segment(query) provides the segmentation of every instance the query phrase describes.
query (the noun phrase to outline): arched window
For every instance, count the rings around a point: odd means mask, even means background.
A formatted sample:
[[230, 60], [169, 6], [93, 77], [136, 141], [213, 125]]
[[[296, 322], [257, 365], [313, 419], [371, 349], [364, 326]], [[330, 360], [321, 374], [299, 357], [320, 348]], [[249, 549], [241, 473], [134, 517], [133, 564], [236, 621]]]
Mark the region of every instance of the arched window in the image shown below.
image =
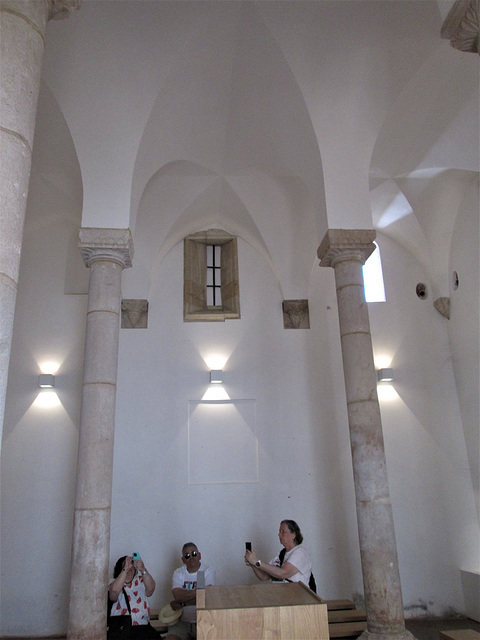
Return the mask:
[[380, 249], [377, 242], [374, 242], [376, 249], [370, 256], [365, 263], [363, 267], [363, 273], [365, 296], [366, 302], [384, 302], [386, 301], [382, 267]]

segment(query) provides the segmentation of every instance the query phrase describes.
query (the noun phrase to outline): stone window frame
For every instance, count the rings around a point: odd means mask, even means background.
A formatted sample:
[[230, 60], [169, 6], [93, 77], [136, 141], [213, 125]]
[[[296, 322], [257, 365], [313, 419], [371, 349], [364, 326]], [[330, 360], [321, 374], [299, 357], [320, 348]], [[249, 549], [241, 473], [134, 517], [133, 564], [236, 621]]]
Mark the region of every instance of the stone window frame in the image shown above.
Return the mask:
[[[238, 264], [237, 238], [222, 229], [210, 229], [186, 236], [184, 242], [184, 321], [225, 321], [225, 319], [240, 319], [239, 281]], [[221, 284], [222, 306], [208, 306], [206, 290], [207, 264], [206, 245], [216, 245], [222, 247], [221, 275]]]

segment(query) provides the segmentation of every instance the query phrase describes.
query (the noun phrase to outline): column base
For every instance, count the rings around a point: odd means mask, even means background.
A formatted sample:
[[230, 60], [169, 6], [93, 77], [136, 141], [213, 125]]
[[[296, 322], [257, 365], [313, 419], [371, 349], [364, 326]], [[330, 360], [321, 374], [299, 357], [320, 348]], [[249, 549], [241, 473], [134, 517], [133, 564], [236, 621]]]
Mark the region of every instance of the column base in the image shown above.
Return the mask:
[[399, 633], [391, 632], [387, 632], [373, 633], [366, 630], [356, 640], [415, 640], [415, 638], [409, 631], [405, 630]]

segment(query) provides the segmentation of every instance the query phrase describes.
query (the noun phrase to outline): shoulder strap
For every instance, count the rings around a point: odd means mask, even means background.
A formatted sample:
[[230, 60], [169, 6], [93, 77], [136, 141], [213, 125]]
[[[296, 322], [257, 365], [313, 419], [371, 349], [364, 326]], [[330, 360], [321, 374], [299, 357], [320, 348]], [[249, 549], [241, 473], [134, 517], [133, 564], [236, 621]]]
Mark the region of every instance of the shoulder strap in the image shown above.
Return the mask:
[[[111, 612], [112, 606], [116, 603], [110, 599], [109, 595], [107, 595], [107, 620], [109, 620], [111, 616]], [[130, 615], [131, 617], [131, 611], [128, 596], [124, 588], [122, 588], [122, 590], [126, 603], [127, 608]]]
[[[309, 588], [315, 593], [317, 592], [315, 579], [313, 575], [313, 573], [312, 572], [310, 577], [309, 584]], [[282, 566], [284, 561], [284, 558], [286, 553], [286, 549], [284, 547], [280, 552], [279, 554], [280, 566]]]
[[[284, 559], [286, 553], [286, 549], [284, 548], [283, 547], [278, 556], [280, 564], [279, 566], [281, 567], [283, 565]], [[271, 578], [271, 581], [274, 582], [281, 582], [284, 581], [280, 578]]]
[[127, 594], [124, 587], [123, 589], [122, 587], [122, 591], [124, 595], [126, 603], [127, 608], [130, 616], [131, 616], [131, 612], [128, 595]]

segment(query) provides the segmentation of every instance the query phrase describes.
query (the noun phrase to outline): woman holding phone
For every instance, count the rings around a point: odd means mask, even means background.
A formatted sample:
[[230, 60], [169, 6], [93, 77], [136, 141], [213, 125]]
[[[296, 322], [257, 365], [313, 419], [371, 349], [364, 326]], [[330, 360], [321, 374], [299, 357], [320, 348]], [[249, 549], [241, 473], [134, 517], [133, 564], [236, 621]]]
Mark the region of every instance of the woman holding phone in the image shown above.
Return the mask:
[[[159, 638], [158, 634], [149, 623], [149, 606], [146, 598], [153, 594], [156, 586], [155, 581], [146, 568], [142, 559], [137, 553], [132, 556], [123, 556], [117, 560], [113, 574], [113, 579], [108, 586], [109, 608], [108, 614], [109, 622], [112, 618], [130, 616], [129, 624], [131, 628], [127, 638], [135, 639]], [[109, 623], [107, 638], [114, 640], [116, 636], [116, 625]]]
[[251, 566], [257, 578], [264, 581], [270, 579], [274, 581], [291, 582], [303, 582], [306, 586], [310, 586], [310, 582], [312, 574], [312, 565], [310, 557], [308, 553], [302, 545], [303, 539], [299, 526], [294, 520], [282, 520], [279, 529], [278, 536], [283, 548], [276, 557], [271, 560], [268, 564], [261, 561], [253, 550], [247, 549], [245, 555], [245, 561], [247, 565]]

